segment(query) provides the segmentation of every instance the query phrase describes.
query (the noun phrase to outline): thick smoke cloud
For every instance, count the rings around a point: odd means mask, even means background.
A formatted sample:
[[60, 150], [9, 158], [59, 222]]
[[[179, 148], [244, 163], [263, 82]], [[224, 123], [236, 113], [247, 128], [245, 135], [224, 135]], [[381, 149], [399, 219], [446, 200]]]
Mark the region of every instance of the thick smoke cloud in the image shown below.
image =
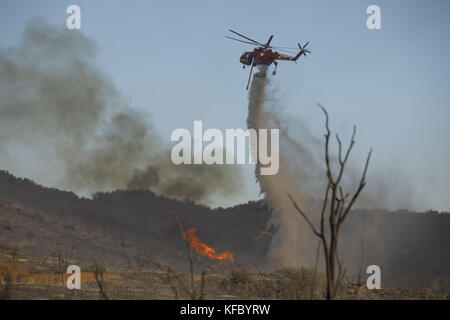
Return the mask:
[[79, 32], [53, 26], [40, 19], [34, 19], [27, 24], [19, 46], [0, 49], [0, 166], [17, 174], [31, 178], [42, 184], [76, 192], [81, 195], [90, 195], [95, 192], [119, 189], [146, 189], [177, 199], [188, 199], [201, 203], [207, 203], [214, 198], [227, 198], [241, 193], [244, 183], [239, 167], [218, 165], [173, 165], [170, 159], [170, 147], [154, 131], [149, 115], [126, 106], [110, 79], [97, 66], [96, 56], [97, 50], [95, 43]]

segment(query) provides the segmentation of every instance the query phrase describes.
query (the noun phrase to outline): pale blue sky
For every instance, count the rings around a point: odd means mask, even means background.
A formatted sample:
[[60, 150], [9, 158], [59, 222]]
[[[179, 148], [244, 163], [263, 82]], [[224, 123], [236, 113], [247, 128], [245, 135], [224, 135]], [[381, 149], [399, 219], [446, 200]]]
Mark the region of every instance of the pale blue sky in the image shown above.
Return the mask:
[[[309, 49], [314, 53], [299, 60], [298, 65], [281, 62], [274, 82], [288, 115], [303, 118], [315, 135], [323, 134], [323, 118], [315, 103], [320, 102], [328, 108], [335, 129], [348, 135], [354, 123], [359, 128], [355, 158], [362, 158], [371, 145], [374, 149], [372, 175], [392, 170], [402, 172], [409, 179], [408, 183], [423, 203], [414, 203], [412, 208], [450, 210], [450, 130], [448, 125], [450, 117], [450, 40], [450, 1], [440, 1], [355, 1], [126, 1], [122, 0], [70, 1], [3, 1], [0, 5], [0, 46], [6, 47], [17, 42], [27, 20], [36, 16], [44, 17], [52, 23], [63, 25], [67, 17], [66, 9], [69, 4], [78, 4], [82, 11], [82, 32], [98, 42], [100, 67], [109, 74], [124, 97], [133, 107], [147, 109], [153, 116], [155, 125], [162, 137], [170, 144], [170, 133], [177, 128], [192, 128], [194, 120], [203, 120], [206, 128], [246, 128], [247, 94], [245, 88], [248, 72], [238, 62], [240, 54], [252, 47], [223, 38], [229, 27], [263, 42], [273, 33], [273, 45], [292, 46], [310, 41]], [[374, 3], [381, 7], [382, 30], [369, 31], [366, 27], [366, 7]], [[252, 176], [252, 168], [247, 169], [249, 185], [247, 197], [255, 198], [259, 192]]]

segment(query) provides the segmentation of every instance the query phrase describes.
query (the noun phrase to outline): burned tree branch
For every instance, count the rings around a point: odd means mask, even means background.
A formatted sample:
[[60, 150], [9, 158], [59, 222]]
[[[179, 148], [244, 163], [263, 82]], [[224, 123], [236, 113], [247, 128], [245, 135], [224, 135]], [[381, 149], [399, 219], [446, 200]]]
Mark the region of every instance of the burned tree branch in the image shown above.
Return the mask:
[[188, 258], [190, 267], [190, 278], [192, 294], [192, 299], [195, 299], [196, 295], [196, 292], [194, 280], [194, 269], [193, 262], [192, 249], [180, 222], [175, 212], [172, 211], [171, 213], [174, 220], [178, 228], [180, 235], [185, 243], [187, 247]]
[[[187, 251], [188, 255], [188, 259], [190, 267], [190, 290], [186, 290], [186, 287], [179, 277], [177, 277], [178, 280], [182, 285], [185, 291], [187, 291], [189, 295], [192, 300], [198, 299], [200, 300], [204, 298], [205, 273], [205, 271], [202, 271], [201, 278], [200, 291], [198, 295], [197, 294], [194, 278], [194, 265], [191, 244], [185, 233], [176, 213], [172, 210], [171, 214], [176, 224], [182, 239], [186, 244]], [[168, 272], [175, 274], [169, 267]]]
[[311, 222], [301, 209], [300, 209], [295, 201], [289, 193], [288, 194], [288, 195], [294, 206], [299, 213], [300, 213], [311, 228], [314, 234], [319, 237], [322, 238], [323, 235], [317, 231], [313, 224]]
[[[309, 226], [314, 234], [321, 239], [324, 250], [325, 265], [327, 278], [327, 299], [334, 299], [337, 292], [342, 282], [346, 272], [338, 255], [338, 243], [340, 227], [347, 216], [366, 183], [366, 176], [372, 152], [372, 148], [367, 157], [361, 179], [357, 189], [348, 203], [349, 193], [345, 193], [341, 185], [342, 178], [351, 152], [355, 143], [356, 130], [356, 126], [353, 127], [353, 131], [349, 145], [343, 157], [342, 142], [336, 133], [336, 138], [338, 145], [338, 158], [339, 166], [336, 178], [333, 177], [333, 173], [331, 167], [329, 149], [329, 143], [331, 132], [329, 126], [329, 118], [328, 113], [322, 105], [318, 104], [325, 116], [325, 125], [326, 131], [325, 136], [325, 154], [326, 174], [328, 181], [327, 187], [323, 201], [322, 208], [320, 215], [320, 232], [288, 192], [288, 196], [294, 207], [300, 214]], [[328, 213], [328, 222], [329, 238], [328, 240], [325, 231], [325, 217], [327, 211]], [[329, 194], [331, 188], [331, 198]]]

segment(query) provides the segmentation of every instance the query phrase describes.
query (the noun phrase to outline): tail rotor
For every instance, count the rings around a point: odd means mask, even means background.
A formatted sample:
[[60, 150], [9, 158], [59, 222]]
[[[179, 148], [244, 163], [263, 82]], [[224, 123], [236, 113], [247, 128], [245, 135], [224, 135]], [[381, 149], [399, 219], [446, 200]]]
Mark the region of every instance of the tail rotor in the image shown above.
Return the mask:
[[305, 49], [309, 43], [309, 41], [302, 47], [299, 42], [298, 45], [300, 49], [300, 55], [302, 55], [303, 54], [306, 58], [306, 53], [311, 53], [311, 51], [310, 51], [306, 49]]

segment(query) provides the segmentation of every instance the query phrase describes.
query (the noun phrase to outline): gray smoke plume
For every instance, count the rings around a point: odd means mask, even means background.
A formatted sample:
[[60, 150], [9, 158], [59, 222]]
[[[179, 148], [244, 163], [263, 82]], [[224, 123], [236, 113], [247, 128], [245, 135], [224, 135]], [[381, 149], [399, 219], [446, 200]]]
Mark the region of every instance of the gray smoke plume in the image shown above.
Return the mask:
[[18, 175], [25, 176], [45, 185], [73, 191], [81, 195], [90, 195], [95, 192], [119, 189], [146, 189], [177, 199], [188, 199], [201, 203], [208, 203], [213, 197], [226, 198], [240, 194], [244, 184], [239, 166], [207, 165], [173, 165], [170, 158], [170, 146], [161, 139], [154, 130], [149, 115], [126, 106], [110, 79], [97, 67], [95, 43], [79, 32], [53, 26], [40, 19], [34, 19], [27, 24], [19, 46], [0, 49], [0, 168], [9, 170]]

